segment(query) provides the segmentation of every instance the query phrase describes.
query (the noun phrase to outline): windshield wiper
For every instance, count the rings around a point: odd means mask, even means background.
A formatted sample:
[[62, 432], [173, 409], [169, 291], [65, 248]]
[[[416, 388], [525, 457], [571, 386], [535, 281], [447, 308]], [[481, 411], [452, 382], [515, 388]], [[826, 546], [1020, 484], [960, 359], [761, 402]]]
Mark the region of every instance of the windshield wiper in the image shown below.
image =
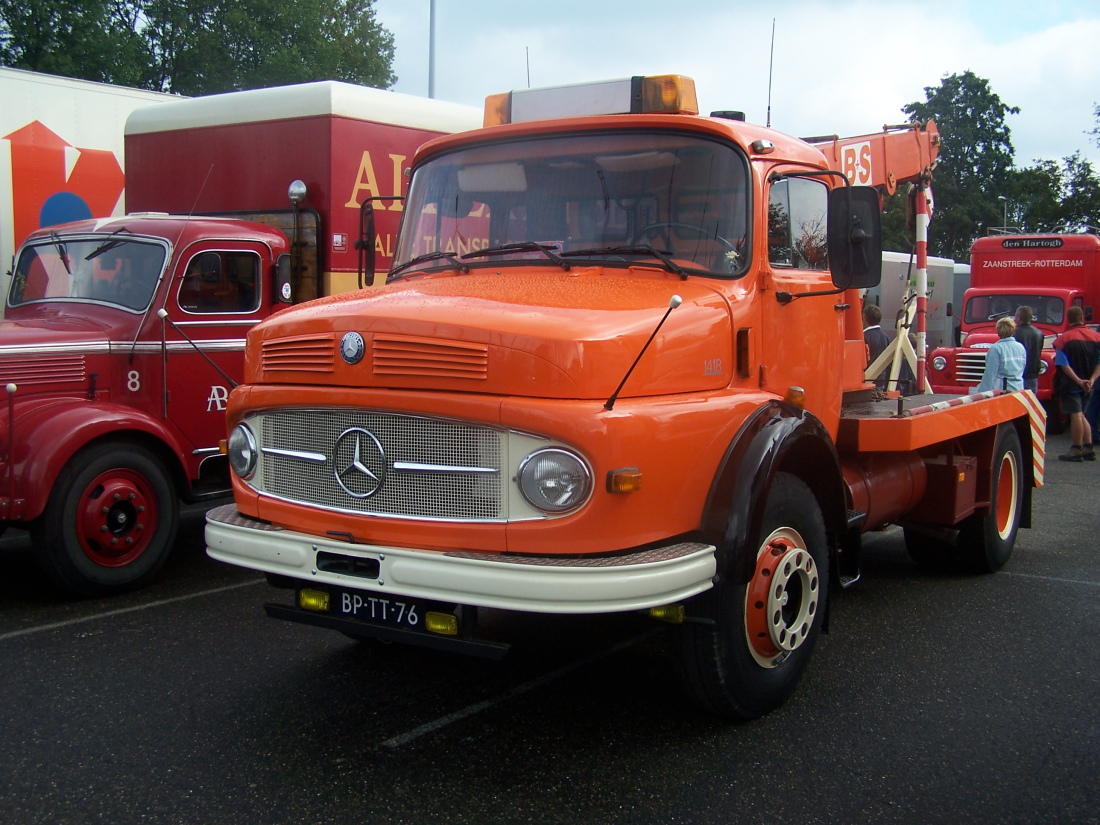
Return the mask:
[[464, 260], [477, 257], [484, 257], [496, 254], [508, 254], [516, 252], [541, 252], [554, 263], [568, 271], [571, 266], [552, 251], [557, 247], [552, 244], [542, 244], [530, 241], [522, 241], [489, 247], [467, 253], [461, 256]]
[[672, 260], [670, 250], [661, 250], [649, 245], [625, 245], [574, 250], [561, 253], [562, 257], [581, 257], [603, 255], [638, 255], [655, 257], [659, 259], [669, 271], [676, 273], [684, 280], [688, 277], [686, 271]]
[[469, 272], [470, 267], [452, 253], [441, 251], [433, 251], [415, 257], [391, 270], [386, 280], [395, 276], [400, 272], [412, 266], [429, 261], [441, 259], [445, 259], [457, 268], [464, 273]]
[[84, 258], [86, 261], [91, 260], [119, 244], [129, 242], [131, 239], [113, 239], [114, 236], [122, 232], [130, 232], [126, 227], [120, 227], [119, 229], [111, 233], [106, 240]]
[[54, 242], [58, 253], [67, 273], [71, 276], [72, 272], [69, 261], [68, 255], [65, 250], [64, 243], [60, 237], [56, 232], [52, 231], [50, 233], [50, 237]]

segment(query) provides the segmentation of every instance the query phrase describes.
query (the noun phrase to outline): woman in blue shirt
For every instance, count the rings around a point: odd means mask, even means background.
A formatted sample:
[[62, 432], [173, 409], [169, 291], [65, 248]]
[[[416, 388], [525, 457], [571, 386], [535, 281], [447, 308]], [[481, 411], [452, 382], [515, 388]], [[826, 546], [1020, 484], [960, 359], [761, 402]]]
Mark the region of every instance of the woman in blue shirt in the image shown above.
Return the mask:
[[1023, 345], [1014, 339], [1015, 324], [1011, 318], [1003, 317], [997, 323], [996, 328], [999, 339], [987, 350], [984, 373], [976, 391], [981, 392], [996, 389], [1014, 391], [1023, 390], [1023, 373], [1026, 362], [1026, 351]]

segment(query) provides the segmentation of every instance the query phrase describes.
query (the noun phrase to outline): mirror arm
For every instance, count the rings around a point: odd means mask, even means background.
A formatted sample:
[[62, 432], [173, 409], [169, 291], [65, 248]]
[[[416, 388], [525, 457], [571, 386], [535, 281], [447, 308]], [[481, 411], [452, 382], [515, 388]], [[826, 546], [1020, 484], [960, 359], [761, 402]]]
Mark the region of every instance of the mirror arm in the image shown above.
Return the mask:
[[777, 301], [781, 304], [787, 304], [796, 299], [808, 297], [837, 295], [847, 291], [847, 288], [838, 288], [833, 290], [815, 291], [794, 294], [784, 291], [779, 291], [775, 293]]

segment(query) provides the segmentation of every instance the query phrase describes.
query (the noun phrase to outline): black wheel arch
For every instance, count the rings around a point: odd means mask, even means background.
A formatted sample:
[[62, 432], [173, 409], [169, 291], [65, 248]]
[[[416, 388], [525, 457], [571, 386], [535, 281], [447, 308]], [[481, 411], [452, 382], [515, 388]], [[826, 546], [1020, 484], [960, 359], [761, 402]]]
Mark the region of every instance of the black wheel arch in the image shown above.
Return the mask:
[[751, 578], [755, 563], [754, 548], [745, 549], [759, 530], [768, 491], [775, 474], [782, 471], [800, 478], [813, 491], [824, 520], [832, 559], [847, 527], [847, 493], [836, 448], [827, 430], [816, 416], [780, 401], [771, 401], [757, 409], [741, 426], [726, 449], [710, 489], [702, 519], [703, 532], [718, 547], [719, 575], [732, 576], [736, 582], [747, 582]]

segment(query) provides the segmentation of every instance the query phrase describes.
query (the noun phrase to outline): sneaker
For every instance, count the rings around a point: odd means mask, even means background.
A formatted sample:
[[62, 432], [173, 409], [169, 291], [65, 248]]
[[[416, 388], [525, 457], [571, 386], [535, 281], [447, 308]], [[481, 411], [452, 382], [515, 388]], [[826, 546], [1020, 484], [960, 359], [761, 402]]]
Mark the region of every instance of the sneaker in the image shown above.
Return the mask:
[[1080, 446], [1073, 445], [1069, 453], [1060, 455], [1058, 457], [1060, 461], [1079, 462], [1085, 460]]

